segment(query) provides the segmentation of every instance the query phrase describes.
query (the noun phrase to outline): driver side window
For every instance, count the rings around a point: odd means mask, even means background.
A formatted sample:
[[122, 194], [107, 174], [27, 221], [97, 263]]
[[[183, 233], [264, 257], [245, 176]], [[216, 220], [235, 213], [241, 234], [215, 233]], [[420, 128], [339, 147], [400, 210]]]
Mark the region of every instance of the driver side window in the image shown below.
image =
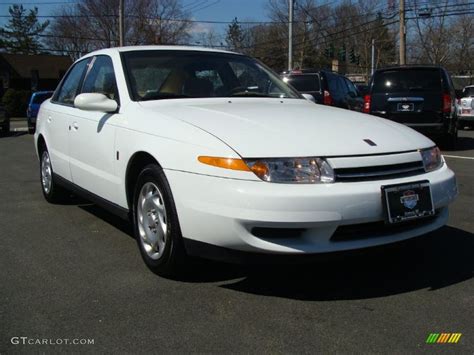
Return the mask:
[[55, 102], [66, 105], [73, 106], [75, 98], [79, 92], [81, 82], [89, 60], [89, 58], [76, 63], [70, 71], [65, 79], [58, 92], [55, 96], [52, 101]]

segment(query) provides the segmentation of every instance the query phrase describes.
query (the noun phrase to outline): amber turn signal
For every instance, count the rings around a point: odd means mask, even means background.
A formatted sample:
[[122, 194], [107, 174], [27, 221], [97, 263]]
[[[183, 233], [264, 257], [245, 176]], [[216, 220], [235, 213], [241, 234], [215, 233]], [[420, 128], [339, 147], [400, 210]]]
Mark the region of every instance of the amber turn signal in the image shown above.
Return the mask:
[[204, 164], [227, 169], [245, 171], [250, 171], [249, 167], [245, 163], [242, 159], [229, 158], [217, 157], [203, 156], [199, 156], [198, 161]]

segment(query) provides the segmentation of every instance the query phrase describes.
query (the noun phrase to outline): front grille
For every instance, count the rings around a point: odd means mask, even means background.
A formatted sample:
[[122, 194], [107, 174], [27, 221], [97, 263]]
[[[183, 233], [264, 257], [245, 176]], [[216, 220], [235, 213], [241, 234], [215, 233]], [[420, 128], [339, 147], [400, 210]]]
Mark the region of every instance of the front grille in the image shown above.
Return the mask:
[[375, 166], [352, 168], [342, 168], [334, 169], [336, 182], [366, 181], [397, 178], [416, 175], [425, 173], [422, 161], [415, 161], [412, 162], [388, 165]]
[[282, 239], [295, 238], [299, 238], [306, 229], [300, 228], [273, 228], [259, 227], [255, 227], [250, 231], [253, 235], [259, 238], [266, 239]]
[[366, 223], [362, 224], [348, 225], [338, 227], [332, 236], [330, 240], [335, 242], [342, 241], [349, 241], [387, 236], [404, 232], [416, 228], [431, 224], [435, 220], [437, 216], [433, 216], [417, 219], [412, 221], [408, 221], [397, 224], [387, 224], [383, 221], [379, 222]]

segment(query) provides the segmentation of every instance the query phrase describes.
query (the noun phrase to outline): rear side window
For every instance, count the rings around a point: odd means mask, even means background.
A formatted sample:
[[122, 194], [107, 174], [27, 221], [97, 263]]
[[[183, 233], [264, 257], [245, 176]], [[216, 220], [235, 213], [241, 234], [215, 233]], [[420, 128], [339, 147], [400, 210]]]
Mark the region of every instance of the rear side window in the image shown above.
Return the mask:
[[289, 76], [286, 82], [291, 85], [299, 91], [304, 92], [309, 92], [320, 91], [320, 80], [319, 75], [315, 74], [306, 74], [302, 75], [295, 75]]
[[463, 91], [462, 96], [465, 97], [473, 97], [474, 95], [474, 87], [466, 87]]
[[[331, 74], [327, 73], [326, 76], [330, 94], [335, 98], [338, 99], [344, 96], [344, 92], [348, 90], [344, 82], [337, 76], [333, 74]], [[345, 89], [343, 88], [346, 87]]]
[[74, 105], [74, 100], [79, 91], [83, 76], [88, 63], [90, 59], [86, 59], [79, 62], [71, 69], [57, 94], [54, 98], [54, 101], [60, 103], [67, 105]]
[[345, 78], [344, 79], [344, 80], [348, 88], [349, 93], [352, 93], [353, 97], [358, 96], [358, 92], [354, 84], [349, 79]]
[[429, 91], [439, 92], [442, 91], [442, 81], [439, 69], [425, 69], [415, 68], [413, 69], [393, 70], [389, 70], [377, 73], [374, 78], [373, 91], [375, 93], [387, 93], [406, 92]]

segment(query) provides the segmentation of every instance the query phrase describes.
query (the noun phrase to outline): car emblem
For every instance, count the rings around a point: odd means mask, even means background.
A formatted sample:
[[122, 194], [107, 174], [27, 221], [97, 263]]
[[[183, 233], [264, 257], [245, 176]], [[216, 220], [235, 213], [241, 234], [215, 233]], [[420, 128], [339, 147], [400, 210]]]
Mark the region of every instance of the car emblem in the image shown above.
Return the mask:
[[411, 106], [407, 104], [403, 104], [402, 107], [403, 110], [409, 110]]
[[368, 145], [373, 146], [377, 146], [377, 144], [371, 140], [369, 139], [364, 139], [364, 143], [365, 141]]
[[408, 190], [407, 192], [406, 190], [400, 198], [400, 201], [406, 208], [411, 209], [415, 208], [417, 205], [419, 198], [418, 194], [411, 190]]

